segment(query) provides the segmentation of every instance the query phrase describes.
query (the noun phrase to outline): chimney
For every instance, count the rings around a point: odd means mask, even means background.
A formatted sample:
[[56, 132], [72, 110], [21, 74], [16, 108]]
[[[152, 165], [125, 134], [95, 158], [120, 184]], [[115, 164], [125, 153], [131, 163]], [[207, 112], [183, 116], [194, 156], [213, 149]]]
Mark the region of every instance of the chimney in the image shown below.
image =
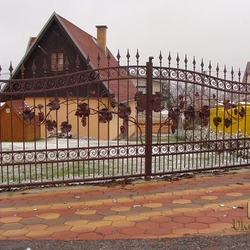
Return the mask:
[[97, 28], [97, 41], [100, 45], [106, 54], [106, 31], [108, 27], [105, 25], [99, 25], [95, 27]]

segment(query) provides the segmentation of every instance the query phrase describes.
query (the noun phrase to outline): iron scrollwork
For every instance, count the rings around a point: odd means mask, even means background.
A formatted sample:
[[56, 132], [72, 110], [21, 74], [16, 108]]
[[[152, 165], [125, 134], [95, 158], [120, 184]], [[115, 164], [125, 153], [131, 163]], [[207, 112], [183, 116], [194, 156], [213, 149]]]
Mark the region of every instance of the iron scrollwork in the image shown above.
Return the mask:
[[[89, 99], [87, 98], [78, 103], [75, 112], [75, 116], [81, 117], [81, 123], [84, 128], [87, 124], [87, 118], [91, 115], [98, 114], [98, 122], [103, 123], [110, 122], [113, 118], [113, 114], [116, 114], [120, 118], [127, 122], [130, 121], [136, 123], [131, 116], [131, 108], [128, 104], [122, 103], [117, 103], [116, 99], [114, 94], [110, 94], [109, 99], [109, 105], [106, 105], [101, 99], [97, 99], [99, 103], [98, 108], [93, 108], [89, 107], [88, 102]], [[49, 100], [48, 104], [46, 106], [50, 109], [46, 115], [43, 111], [44, 106], [42, 104], [32, 107], [26, 107], [23, 111], [22, 115], [24, 120], [30, 123], [34, 122], [34, 118], [37, 114], [38, 122], [34, 125], [45, 125], [48, 132], [52, 132], [58, 125], [56, 121], [52, 119], [51, 112], [59, 110], [62, 104], [65, 104], [65, 101], [61, 101], [56, 97]], [[61, 133], [68, 135], [72, 130], [72, 126], [67, 119], [67, 121], [63, 121], [60, 125]], [[125, 128], [124, 123], [120, 127], [121, 134], [124, 134], [126, 128]], [[116, 107], [118, 107], [118, 111], [112, 111], [111, 108], [115, 110]], [[94, 96], [90, 98], [95, 99]], [[73, 101], [74, 105], [76, 103]]]

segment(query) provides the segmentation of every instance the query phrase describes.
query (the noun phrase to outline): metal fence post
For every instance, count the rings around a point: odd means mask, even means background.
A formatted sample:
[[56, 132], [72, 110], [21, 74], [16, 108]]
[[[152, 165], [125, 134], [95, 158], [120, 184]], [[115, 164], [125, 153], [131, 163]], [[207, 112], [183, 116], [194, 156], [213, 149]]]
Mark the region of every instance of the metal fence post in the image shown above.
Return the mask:
[[152, 117], [152, 113], [153, 105], [152, 100], [153, 102], [152, 95], [152, 76], [153, 62], [152, 64], [153, 57], [149, 57], [149, 60], [146, 65], [147, 74], [146, 91], [146, 98], [147, 102], [146, 109], [145, 133], [145, 144], [146, 142], [145, 149], [145, 155], [146, 153], [145, 160], [145, 179], [150, 179], [152, 171], [152, 121], [153, 123]]

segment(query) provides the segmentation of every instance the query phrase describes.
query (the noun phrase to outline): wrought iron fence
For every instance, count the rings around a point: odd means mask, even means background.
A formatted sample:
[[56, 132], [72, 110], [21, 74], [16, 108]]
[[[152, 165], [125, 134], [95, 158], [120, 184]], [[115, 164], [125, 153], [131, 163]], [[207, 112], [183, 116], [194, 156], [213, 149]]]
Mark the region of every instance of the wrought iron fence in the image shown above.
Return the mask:
[[[162, 176], [167, 174], [213, 170], [227, 168], [249, 166], [250, 130], [249, 123], [250, 103], [250, 86], [245, 75], [245, 82], [241, 82], [241, 72], [229, 71], [231, 80], [227, 80], [227, 71], [225, 67], [220, 78], [220, 70], [217, 65], [214, 71], [210, 62], [206, 70], [202, 60], [199, 70], [194, 59], [189, 70], [187, 56], [183, 62], [183, 68], [179, 67], [181, 63], [179, 56], [175, 59], [176, 63], [173, 67], [170, 54], [167, 59], [167, 66], [163, 66], [163, 58], [160, 53], [158, 66], [153, 66], [153, 57], [144, 65], [140, 65], [138, 53], [134, 65], [130, 64], [130, 54], [127, 55], [127, 66], [120, 66], [120, 54], [117, 58], [117, 66], [110, 67], [108, 56], [106, 68], [92, 69], [48, 77], [25, 79], [25, 69], [21, 67], [22, 79], [1, 80], [0, 143], [0, 187], [28, 186], [67, 183], [80, 183], [125, 178]], [[11, 77], [13, 70], [10, 66]], [[34, 73], [37, 67], [33, 67]]]

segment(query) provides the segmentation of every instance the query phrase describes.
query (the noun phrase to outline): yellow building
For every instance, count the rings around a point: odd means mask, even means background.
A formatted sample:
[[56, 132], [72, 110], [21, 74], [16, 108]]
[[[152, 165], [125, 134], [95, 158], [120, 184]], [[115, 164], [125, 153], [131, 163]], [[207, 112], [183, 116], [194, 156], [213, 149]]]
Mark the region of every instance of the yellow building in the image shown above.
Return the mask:
[[250, 135], [250, 103], [244, 102], [245, 103], [242, 102], [229, 109], [225, 109], [224, 105], [222, 104], [210, 110], [210, 125], [213, 130], [221, 131], [226, 134], [235, 134], [239, 132], [243, 134]]

